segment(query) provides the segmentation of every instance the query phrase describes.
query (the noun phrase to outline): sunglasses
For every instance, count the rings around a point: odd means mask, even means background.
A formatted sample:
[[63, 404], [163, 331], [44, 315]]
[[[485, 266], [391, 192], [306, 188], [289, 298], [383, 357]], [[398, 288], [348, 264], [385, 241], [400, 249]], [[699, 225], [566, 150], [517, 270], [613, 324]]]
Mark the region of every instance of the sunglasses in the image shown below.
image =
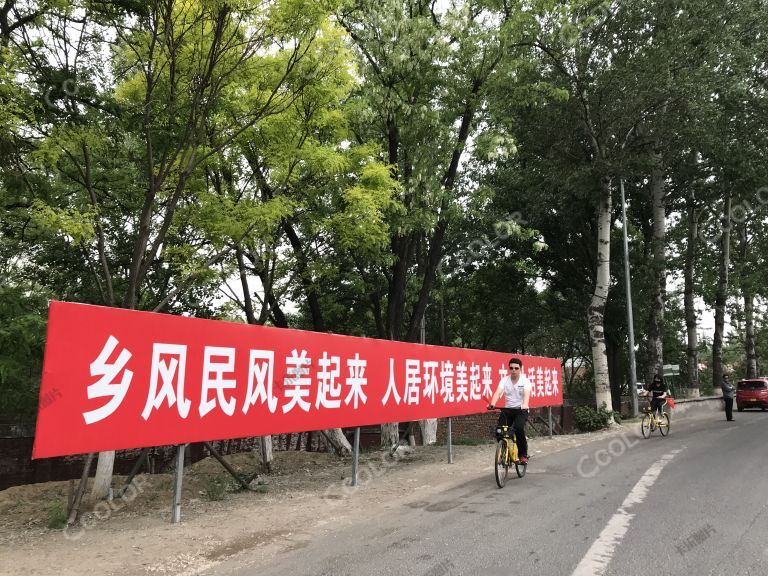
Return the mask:
[[520, 370], [520, 367], [518, 366], [509, 366], [510, 370]]

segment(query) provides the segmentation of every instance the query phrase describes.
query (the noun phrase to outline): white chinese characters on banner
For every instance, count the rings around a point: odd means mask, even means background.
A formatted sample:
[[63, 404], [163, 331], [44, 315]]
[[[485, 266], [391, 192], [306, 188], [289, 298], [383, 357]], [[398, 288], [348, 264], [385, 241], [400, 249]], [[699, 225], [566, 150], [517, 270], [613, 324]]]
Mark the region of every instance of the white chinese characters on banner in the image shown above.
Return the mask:
[[[369, 396], [368, 361], [355, 352], [353, 357], [343, 357], [323, 352], [313, 370], [313, 360], [306, 349], [294, 349], [284, 359], [283, 389], [276, 394], [274, 387], [276, 369], [274, 350], [248, 349], [248, 364], [238, 365], [238, 355], [245, 352], [232, 347], [205, 346], [202, 351], [202, 371], [191, 371], [200, 375], [198, 414], [201, 418], [216, 412], [233, 417], [240, 401], [242, 413], [263, 411], [288, 413], [292, 411], [309, 412], [341, 409], [344, 405], [356, 410], [366, 406]], [[388, 383], [381, 404], [415, 406], [469, 403], [491, 398], [497, 384], [493, 379], [494, 368], [489, 362], [407, 359], [397, 361], [389, 357]], [[146, 422], [156, 412], [174, 408], [182, 419], [187, 419], [193, 402], [184, 395], [189, 372], [187, 346], [182, 344], [153, 343], [146, 399], [141, 415]], [[87, 386], [88, 399], [109, 398], [100, 407], [82, 414], [87, 425], [98, 422], [110, 416], [121, 406], [131, 385], [136, 367], [131, 352], [110, 335], [104, 346], [90, 366], [90, 376], [100, 378]], [[559, 397], [558, 370], [529, 364], [524, 371], [533, 384], [531, 397]], [[499, 381], [509, 374], [503, 363], [498, 369]], [[239, 382], [237, 369], [242, 371], [243, 382]], [[343, 365], [347, 376], [342, 376]]]
[[410, 405], [418, 405], [420, 398], [420, 387], [421, 381], [420, 364], [420, 360], [416, 359], [406, 359], [406, 368], [404, 402]]
[[[248, 385], [245, 401], [242, 410], [244, 414], [258, 401], [262, 404], [266, 404], [270, 413], [274, 413], [276, 409], [278, 400], [274, 395], [273, 390], [274, 370], [273, 372], [274, 358], [274, 351], [258, 350], [250, 350], [249, 358]], [[257, 383], [254, 390], [254, 377]]]
[[530, 397], [533, 398], [537, 397], [536, 380], [535, 375], [536, 371], [535, 367], [529, 366], [527, 370], [527, 377], [531, 384], [531, 388]]
[[393, 397], [395, 405], [400, 405], [401, 398], [397, 390], [394, 366], [394, 358], [389, 358], [389, 376], [387, 389], [382, 401], [382, 405], [386, 406], [391, 395]]
[[482, 380], [483, 389], [482, 390], [482, 397], [488, 400], [490, 400], [495, 390], [493, 387], [492, 374], [492, 367], [487, 363], [483, 365], [482, 371], [483, 375]]
[[555, 397], [559, 396], [560, 390], [559, 392], [558, 383], [558, 371], [554, 368], [551, 373], [551, 378], [553, 387], [552, 388], [552, 396]]
[[284, 394], [288, 402], [282, 406], [283, 413], [289, 413], [297, 404], [301, 410], [308, 412], [311, 405], [305, 400], [310, 396], [311, 390], [311, 379], [309, 376], [311, 363], [311, 359], [307, 357], [307, 351], [302, 349], [300, 353], [295, 349], [293, 349], [290, 356], [285, 359], [288, 366], [284, 380]]
[[360, 359], [359, 354], [355, 352], [355, 358], [346, 360], [349, 371], [349, 377], [345, 380], [350, 389], [348, 394], [345, 399], [345, 404], [349, 405], [352, 400], [354, 410], [358, 408], [358, 401], [362, 404], [366, 403], [367, 397], [363, 389], [367, 384], [367, 378], [364, 376], [365, 368], [367, 364], [366, 360]]
[[459, 402], [464, 402], [468, 400], [468, 389], [467, 366], [464, 361], [459, 361], [456, 366], [456, 377], [455, 382], [457, 398], [455, 399]]
[[[231, 348], [205, 346], [201, 399], [199, 409], [200, 417], [204, 416], [216, 407], [217, 400], [221, 410], [230, 417], [235, 411], [236, 399], [231, 394], [228, 399], [225, 394], [225, 390], [231, 390], [236, 388], [236, 379], [223, 377], [227, 374], [233, 374], [235, 367], [235, 349]], [[208, 398], [211, 390], [216, 390], [216, 399]]]
[[[189, 413], [191, 401], [185, 398], [184, 391], [187, 349], [185, 345], [156, 343], [153, 345], [152, 362], [150, 370], [150, 380], [149, 391], [142, 415], [143, 420], [148, 420], [152, 410], [158, 410], [166, 398], [168, 407], [175, 405], [181, 418], [186, 418]], [[158, 393], [158, 377], [162, 383]]]
[[470, 366], [470, 400], [476, 401], [481, 399], [480, 376], [480, 368], [478, 364], [472, 363]]
[[444, 403], [451, 403], [455, 402], [454, 387], [454, 368], [452, 362], [448, 361], [443, 361], [441, 365], [440, 377], [441, 383], [440, 393]]
[[424, 399], [429, 399], [433, 405], [435, 402], [435, 397], [437, 390], [437, 378], [436, 373], [438, 366], [438, 361], [425, 361], [423, 364], [423, 378], [424, 382], [423, 395]]
[[537, 392], [537, 396], [540, 397], [544, 396], [544, 386], [543, 369], [539, 366], [536, 371], [536, 380], [535, 384]]
[[[129, 388], [133, 374], [131, 370], [125, 368], [132, 355], [128, 350], [122, 349], [115, 362], [111, 364], [106, 363], [119, 343], [115, 337], [110, 335], [104, 347], [94, 362], [90, 363], [90, 376], [102, 376], [97, 382], [88, 386], [87, 395], [89, 400], [96, 398], [111, 397], [109, 401], [97, 409], [82, 414], [87, 425], [100, 421], [112, 414], [121, 404]], [[122, 376], [118, 382], [114, 381], [122, 370]]]
[[327, 352], [323, 352], [323, 357], [318, 360], [320, 368], [317, 374], [318, 384], [315, 405], [316, 409], [321, 407], [332, 409], [340, 408], [341, 402], [341, 384], [338, 380], [340, 373], [340, 357], [336, 356], [328, 357]]

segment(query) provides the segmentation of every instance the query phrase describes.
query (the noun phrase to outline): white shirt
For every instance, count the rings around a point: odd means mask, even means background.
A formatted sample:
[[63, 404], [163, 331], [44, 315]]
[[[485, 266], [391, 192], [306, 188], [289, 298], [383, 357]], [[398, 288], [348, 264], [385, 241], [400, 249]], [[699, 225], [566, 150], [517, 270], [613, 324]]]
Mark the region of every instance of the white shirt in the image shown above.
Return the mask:
[[500, 383], [503, 387], [503, 392], [505, 399], [505, 408], [520, 408], [524, 397], [524, 393], [526, 390], [530, 392], [532, 388], [532, 384], [525, 375], [521, 373], [516, 383], [513, 383], [510, 376], [506, 376]]

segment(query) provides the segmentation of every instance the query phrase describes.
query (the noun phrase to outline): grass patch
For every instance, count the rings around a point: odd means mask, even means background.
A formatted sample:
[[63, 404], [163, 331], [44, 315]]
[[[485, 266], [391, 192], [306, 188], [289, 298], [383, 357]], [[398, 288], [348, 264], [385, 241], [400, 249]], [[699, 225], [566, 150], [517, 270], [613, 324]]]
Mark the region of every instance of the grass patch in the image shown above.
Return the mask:
[[230, 483], [227, 477], [221, 476], [213, 476], [208, 479], [205, 492], [206, 498], [211, 501], [223, 501], [227, 496], [228, 492], [230, 492]]
[[47, 525], [49, 529], [61, 529], [66, 526], [67, 518], [67, 513], [64, 506], [60, 500], [54, 500], [50, 502], [47, 511], [47, 516], [48, 520]]
[[[486, 439], [460, 438], [452, 438], [452, 445], [476, 446], [487, 445], [496, 442], [490, 437]], [[441, 445], [445, 446], [447, 445], [444, 441]]]

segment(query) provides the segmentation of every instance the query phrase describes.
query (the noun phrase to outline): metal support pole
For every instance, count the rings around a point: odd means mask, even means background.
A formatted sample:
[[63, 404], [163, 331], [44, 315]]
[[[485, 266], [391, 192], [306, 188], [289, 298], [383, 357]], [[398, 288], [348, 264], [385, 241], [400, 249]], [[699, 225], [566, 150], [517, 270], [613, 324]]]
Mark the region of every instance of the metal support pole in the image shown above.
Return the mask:
[[548, 405], [548, 422], [549, 436], [552, 437], [553, 435], [553, 428], [552, 411], [552, 407]]
[[628, 242], [626, 207], [624, 184], [623, 177], [620, 182], [622, 205], [623, 229], [624, 261], [627, 308], [628, 335], [629, 343], [630, 379], [630, 394], [632, 405], [632, 411], [633, 417], [638, 417], [638, 396], [636, 378], [636, 366], [632, 303], [630, 269]]
[[181, 514], [181, 498], [183, 478], [184, 468], [184, 460], [185, 444], [180, 444], [177, 448], [175, 479], [172, 505], [171, 512], [171, 523], [176, 523], [180, 522]]
[[451, 464], [453, 463], [452, 435], [452, 418], [448, 416], [447, 421], [447, 441], [448, 459], [448, 463]]
[[351, 486], [357, 486], [358, 469], [359, 455], [360, 433], [360, 427], [356, 427], [354, 433], [353, 452], [352, 471], [352, 475]]

